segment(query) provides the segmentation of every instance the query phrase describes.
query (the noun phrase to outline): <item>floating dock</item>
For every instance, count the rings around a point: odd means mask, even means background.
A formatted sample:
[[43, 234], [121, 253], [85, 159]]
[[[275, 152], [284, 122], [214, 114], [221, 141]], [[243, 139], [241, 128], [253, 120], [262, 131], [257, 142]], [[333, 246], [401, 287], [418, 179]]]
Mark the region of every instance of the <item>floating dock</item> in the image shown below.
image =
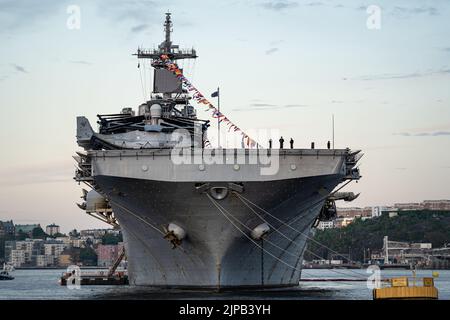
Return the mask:
[[125, 256], [124, 248], [110, 268], [106, 273], [102, 271], [97, 273], [91, 274], [82, 274], [78, 273], [74, 270], [71, 272], [67, 272], [62, 275], [59, 281], [60, 285], [66, 286], [70, 280], [71, 283], [68, 284], [77, 285], [129, 285], [128, 275], [123, 271], [116, 271], [120, 263]]
[[[127, 275], [118, 273], [118, 274], [111, 276], [105, 275], [105, 276], [93, 274], [94, 275], [81, 275], [79, 278], [79, 282], [78, 284], [75, 278], [71, 279], [73, 285], [77, 284], [84, 285], [128, 285], [129, 283]], [[70, 272], [62, 276], [59, 281], [60, 285], [65, 286], [67, 285], [67, 281], [71, 276]]]
[[394, 278], [390, 280], [391, 287], [377, 288], [373, 290], [373, 300], [385, 300], [389, 299], [402, 300], [427, 300], [438, 299], [438, 291], [436, 287], [434, 287], [434, 278], [423, 278], [423, 286], [409, 285], [408, 277], [401, 277], [399, 278]]

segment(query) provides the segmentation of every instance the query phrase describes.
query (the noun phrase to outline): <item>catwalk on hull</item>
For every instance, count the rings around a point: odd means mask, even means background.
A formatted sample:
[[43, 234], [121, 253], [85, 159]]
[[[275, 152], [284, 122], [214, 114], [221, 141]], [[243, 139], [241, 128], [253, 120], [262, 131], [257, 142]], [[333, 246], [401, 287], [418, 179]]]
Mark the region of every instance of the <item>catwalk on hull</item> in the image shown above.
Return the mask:
[[173, 288], [210, 288], [281, 287], [298, 285], [301, 274], [302, 258], [311, 227], [320, 219], [328, 219], [332, 214], [337, 193], [333, 191], [339, 184], [360, 179], [359, 170], [355, 167], [361, 153], [347, 149], [266, 149], [257, 144], [257, 148], [223, 149], [209, 149], [206, 134], [210, 121], [198, 119], [188, 91], [172, 71], [165, 68], [162, 57], [171, 61], [198, 58], [195, 50], [181, 50], [171, 42], [172, 24], [170, 14], [166, 14], [165, 27], [165, 39], [157, 49], [151, 50], [138, 49], [137, 56], [141, 59], [150, 59], [154, 68], [154, 80], [152, 98], [138, 107], [137, 114], [130, 108], [124, 108], [120, 114], [99, 115], [99, 131], [95, 133], [86, 117], [77, 117], [77, 143], [85, 150], [74, 157], [78, 164], [75, 179], [89, 186], [91, 191], [84, 191], [85, 203], [78, 205], [88, 213], [123, 230], [130, 284]]

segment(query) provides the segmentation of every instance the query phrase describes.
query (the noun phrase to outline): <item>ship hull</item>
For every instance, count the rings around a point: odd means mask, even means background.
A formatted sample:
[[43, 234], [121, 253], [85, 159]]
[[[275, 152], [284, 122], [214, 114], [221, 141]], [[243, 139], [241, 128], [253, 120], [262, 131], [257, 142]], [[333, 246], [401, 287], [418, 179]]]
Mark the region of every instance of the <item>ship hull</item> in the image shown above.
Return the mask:
[[[171, 288], [207, 288], [216, 289], [276, 287], [297, 286], [300, 278], [303, 255], [310, 230], [323, 205], [324, 197], [320, 190], [331, 190], [342, 181], [342, 176], [338, 174], [290, 179], [242, 183], [243, 189], [238, 193], [230, 192], [223, 200], [214, 200], [204, 192], [197, 190], [198, 182], [172, 182], [98, 175], [94, 179], [98, 187], [108, 198], [122, 229], [128, 261], [129, 284]], [[176, 248], [164, 237], [164, 230], [172, 222], [186, 230], [186, 236]], [[268, 223], [272, 230], [261, 240], [255, 240], [250, 237], [251, 230], [262, 223]], [[214, 186], [226, 186], [226, 183], [214, 182]], [[254, 204], [265, 210], [258, 209]]]

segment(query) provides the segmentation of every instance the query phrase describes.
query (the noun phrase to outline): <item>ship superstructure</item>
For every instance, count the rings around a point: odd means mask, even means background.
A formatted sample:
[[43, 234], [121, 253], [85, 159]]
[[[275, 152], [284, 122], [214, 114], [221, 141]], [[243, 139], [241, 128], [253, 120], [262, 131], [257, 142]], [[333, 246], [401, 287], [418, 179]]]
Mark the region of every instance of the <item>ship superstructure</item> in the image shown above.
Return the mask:
[[178, 75], [167, 68], [167, 61], [198, 58], [195, 50], [182, 50], [171, 42], [172, 23], [170, 14], [166, 14], [165, 27], [165, 40], [154, 50], [138, 49], [137, 57], [151, 60], [154, 71], [154, 81], [151, 99], [137, 107], [137, 113], [128, 107], [118, 114], [99, 115], [99, 130], [95, 133], [86, 117], [77, 117], [77, 142], [86, 151], [77, 153], [78, 168], [75, 179], [88, 185], [93, 190], [84, 192], [85, 203], [79, 206], [97, 218], [122, 228], [129, 267], [130, 284], [167, 287], [197, 287], [218, 289], [223, 288], [296, 286], [300, 278], [303, 253], [310, 230], [318, 218], [329, 218], [334, 208], [333, 201], [338, 197], [334, 190], [340, 183], [360, 179], [356, 164], [360, 157], [359, 151], [353, 152], [349, 149], [263, 149], [211, 149], [207, 148], [207, 131], [210, 121], [197, 119], [196, 108], [191, 104], [191, 96]]

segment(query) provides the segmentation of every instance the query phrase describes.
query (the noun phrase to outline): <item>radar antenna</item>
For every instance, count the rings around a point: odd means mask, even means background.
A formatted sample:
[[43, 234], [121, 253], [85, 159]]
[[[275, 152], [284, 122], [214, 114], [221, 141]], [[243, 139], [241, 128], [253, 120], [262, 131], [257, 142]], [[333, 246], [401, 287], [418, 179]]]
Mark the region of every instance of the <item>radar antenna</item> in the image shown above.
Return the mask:
[[171, 39], [171, 34], [173, 31], [172, 27], [173, 25], [171, 18], [171, 13], [167, 11], [164, 25], [165, 39], [158, 47], [158, 49], [147, 49], [139, 48], [135, 55], [140, 59], [148, 59], [155, 60], [159, 59], [162, 54], [167, 55], [171, 60], [190, 59], [194, 59], [198, 57], [194, 49], [180, 49], [178, 45], [173, 45]]

